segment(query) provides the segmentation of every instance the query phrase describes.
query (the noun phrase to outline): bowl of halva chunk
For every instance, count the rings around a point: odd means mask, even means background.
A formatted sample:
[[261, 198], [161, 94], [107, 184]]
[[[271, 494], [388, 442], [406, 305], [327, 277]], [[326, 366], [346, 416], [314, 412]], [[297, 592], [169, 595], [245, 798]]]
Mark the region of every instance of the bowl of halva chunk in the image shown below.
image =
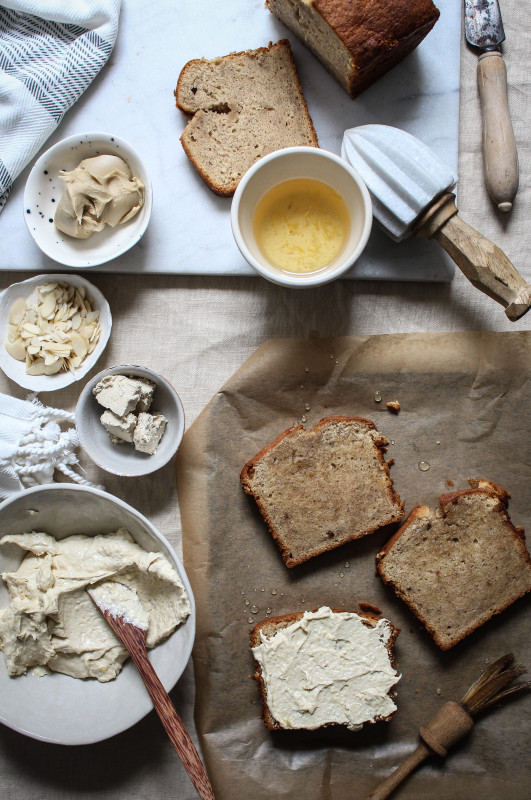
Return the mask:
[[167, 380], [150, 369], [132, 365], [120, 365], [102, 371], [86, 384], [79, 398], [76, 409], [76, 425], [81, 445], [93, 461], [106, 471], [122, 476], [141, 476], [158, 470], [170, 461], [177, 451], [184, 432], [184, 411], [178, 394]]

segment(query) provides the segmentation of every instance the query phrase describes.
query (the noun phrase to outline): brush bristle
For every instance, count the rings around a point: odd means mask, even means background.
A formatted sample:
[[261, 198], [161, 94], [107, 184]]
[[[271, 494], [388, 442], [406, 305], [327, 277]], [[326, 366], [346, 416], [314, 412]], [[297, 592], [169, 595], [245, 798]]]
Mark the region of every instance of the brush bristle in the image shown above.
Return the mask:
[[511, 695], [531, 687], [531, 681], [509, 686], [513, 681], [528, 670], [519, 664], [513, 665], [514, 657], [511, 653], [503, 656], [491, 665], [472, 685], [461, 700], [461, 705], [467, 712], [473, 716], [494, 704]]

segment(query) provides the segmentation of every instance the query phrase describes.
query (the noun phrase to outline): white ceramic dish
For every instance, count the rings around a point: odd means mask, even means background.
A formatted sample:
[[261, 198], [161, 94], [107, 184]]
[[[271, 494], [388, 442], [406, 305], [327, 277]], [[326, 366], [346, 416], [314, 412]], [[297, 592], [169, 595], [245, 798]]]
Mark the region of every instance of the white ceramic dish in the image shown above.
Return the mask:
[[[3, 656], [0, 652], [0, 721], [12, 729], [39, 740], [66, 745], [88, 744], [106, 739], [129, 728], [151, 711], [152, 704], [146, 689], [132, 662], [128, 660], [115, 680], [102, 684], [95, 680], [81, 680], [57, 673], [38, 677], [29, 674], [15, 678], [8, 676]], [[174, 566], [182, 580], [191, 602], [191, 615], [165, 642], [150, 651], [150, 658], [165, 688], [169, 691], [181, 676], [190, 657], [195, 635], [195, 606], [191, 588], [182, 564], [171, 546], [149, 521], [134, 509], [119, 499], [99, 490], [67, 484], [53, 484], [25, 490], [0, 504], [0, 528], [3, 535], [35, 530], [48, 532], [58, 538], [77, 533], [92, 535], [114, 531], [122, 525], [144, 549], [163, 553]], [[0, 546], [0, 572], [16, 570], [23, 557], [22, 551], [16, 545]], [[8, 593], [4, 583], [0, 580], [0, 608], [8, 605]]]
[[[132, 477], [149, 474], [159, 469], [169, 462], [176, 453], [184, 433], [185, 421], [183, 406], [176, 391], [166, 379], [149, 369], [133, 365], [120, 365], [102, 371], [88, 382], [81, 393], [76, 408], [76, 425], [81, 445], [96, 464], [107, 471], [121, 476]], [[155, 453], [151, 455], [140, 452], [130, 443], [114, 444], [99, 420], [105, 409], [98, 403], [92, 390], [103, 377], [116, 374], [143, 377], [154, 382], [156, 387], [150, 412], [161, 412], [167, 420], [166, 428]]]
[[[70, 136], [51, 147], [38, 159], [28, 177], [24, 193], [24, 217], [28, 230], [38, 247], [49, 257], [60, 263], [71, 267], [86, 268], [106, 263], [127, 251], [139, 241], [148, 226], [152, 207], [152, 192], [151, 181], [140, 157], [128, 142], [112, 134], [97, 132]], [[72, 170], [84, 159], [101, 154], [108, 154], [120, 156], [129, 166], [134, 176], [143, 181], [145, 188], [145, 201], [143, 207], [131, 220], [114, 228], [108, 226], [88, 239], [82, 240], [65, 235], [55, 227], [53, 220], [58, 203], [64, 191], [64, 184], [59, 175], [60, 170]]]
[[[112, 318], [109, 304], [99, 290], [82, 276], [74, 274], [44, 274], [11, 285], [0, 294], [0, 367], [8, 377], [22, 387], [35, 392], [50, 391], [61, 389], [82, 378], [93, 368], [106, 347], [112, 329]], [[9, 310], [13, 302], [19, 297], [28, 297], [36, 286], [52, 281], [61, 281], [78, 287], [84, 286], [87, 295], [94, 299], [94, 308], [100, 311], [99, 321], [101, 326], [101, 331], [98, 343], [95, 349], [72, 374], [68, 371], [46, 376], [36, 376], [26, 375], [25, 362], [19, 362], [6, 351], [4, 344], [6, 340], [9, 320]]]
[[[348, 163], [334, 154], [318, 148], [306, 147], [293, 147], [273, 152], [256, 162], [245, 174], [239, 184], [233, 198], [231, 209], [231, 222], [234, 238], [240, 251], [249, 264], [268, 280], [284, 286], [300, 288], [316, 286], [335, 280], [348, 271], [362, 253], [369, 237], [372, 225], [372, 207], [369, 193], [361, 177]], [[325, 183], [341, 196], [345, 202], [350, 216], [350, 232], [342, 251], [333, 262], [318, 271], [303, 273], [293, 273], [282, 270], [268, 262], [257, 244], [253, 229], [253, 218], [258, 203], [265, 194], [280, 183], [297, 178], [307, 178]]]

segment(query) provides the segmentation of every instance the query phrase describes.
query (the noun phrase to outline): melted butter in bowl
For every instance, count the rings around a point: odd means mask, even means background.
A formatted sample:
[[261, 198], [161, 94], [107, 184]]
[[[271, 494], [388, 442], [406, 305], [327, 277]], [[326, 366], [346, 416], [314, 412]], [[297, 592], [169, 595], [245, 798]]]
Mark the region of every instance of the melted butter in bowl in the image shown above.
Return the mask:
[[257, 205], [253, 220], [254, 236], [265, 258], [278, 268], [293, 273], [315, 272], [329, 265], [342, 254], [350, 231], [350, 217], [345, 200], [325, 182], [304, 178], [297, 178], [277, 185], [267, 192]]
[[275, 283], [294, 288], [317, 286], [339, 278], [352, 267], [366, 245], [372, 225], [372, 206], [368, 190], [357, 172], [344, 160], [330, 152], [315, 147], [294, 147], [272, 152], [256, 162], [243, 177], [235, 192], [231, 209], [231, 224], [236, 244], [246, 261], [262, 276]]

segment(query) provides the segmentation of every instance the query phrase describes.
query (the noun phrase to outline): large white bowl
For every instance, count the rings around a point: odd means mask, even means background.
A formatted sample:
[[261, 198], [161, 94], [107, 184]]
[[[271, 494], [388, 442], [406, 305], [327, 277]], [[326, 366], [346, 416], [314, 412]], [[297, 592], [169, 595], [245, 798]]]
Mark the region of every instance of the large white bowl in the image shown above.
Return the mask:
[[[66, 745], [88, 744], [106, 739], [127, 729], [145, 716], [153, 707], [146, 689], [133, 663], [129, 659], [115, 680], [104, 684], [94, 680], [81, 680], [57, 673], [40, 677], [29, 674], [14, 678], [8, 676], [3, 656], [0, 652], [0, 721], [12, 729], [39, 740]], [[164, 643], [149, 651], [150, 659], [166, 689], [171, 690], [183, 672], [190, 657], [195, 635], [195, 606], [191, 588], [182, 564], [170, 544], [144, 516], [119, 499], [99, 490], [75, 485], [52, 485], [25, 490], [0, 504], [0, 530], [3, 535], [35, 530], [49, 533], [60, 539], [72, 534], [93, 535], [115, 531], [122, 525], [144, 549], [163, 553], [176, 569], [184, 585], [191, 603], [191, 615]], [[0, 548], [0, 572], [16, 570], [25, 554], [15, 545], [5, 545]], [[0, 580], [0, 609], [8, 606], [8, 591]]]
[[[352, 267], [363, 251], [368, 240], [372, 225], [372, 204], [368, 190], [359, 174], [344, 160], [329, 151], [311, 147], [293, 147], [276, 151], [261, 158], [245, 173], [236, 190], [231, 207], [231, 224], [234, 237], [241, 254], [253, 268], [269, 281], [293, 288], [301, 288], [318, 286], [339, 278]], [[253, 219], [258, 203], [264, 195], [276, 186], [287, 181], [300, 178], [312, 179], [327, 184], [344, 200], [350, 217], [350, 230], [348, 238], [340, 254], [326, 267], [312, 272], [294, 273], [283, 270], [270, 263], [261, 251], [254, 234]]]
[[[43, 274], [11, 285], [0, 294], [0, 367], [9, 378], [24, 388], [35, 392], [52, 391], [61, 389], [82, 378], [93, 368], [106, 347], [112, 329], [112, 318], [109, 304], [103, 295], [95, 286], [80, 275], [74, 274]], [[77, 287], [83, 286], [88, 297], [92, 297], [94, 301], [94, 308], [100, 312], [99, 320], [101, 331], [97, 346], [91, 354], [86, 357], [78, 369], [73, 372], [68, 371], [50, 375], [33, 376], [26, 373], [25, 362], [16, 361], [5, 349], [9, 319], [9, 311], [14, 301], [20, 297], [28, 298], [36, 286], [53, 281], [61, 281]]]
[[[108, 133], [95, 132], [73, 135], [54, 145], [38, 159], [28, 177], [24, 194], [24, 217], [29, 233], [42, 251], [57, 262], [71, 267], [86, 268], [106, 263], [124, 253], [136, 244], [143, 235], [149, 222], [152, 208], [152, 188], [149, 175], [139, 155], [127, 141]], [[130, 220], [113, 228], [108, 226], [84, 240], [68, 236], [57, 229], [53, 222], [58, 203], [64, 191], [65, 185], [58, 175], [61, 170], [72, 170], [84, 159], [103, 154], [118, 155], [128, 164], [134, 176], [143, 181], [145, 188], [145, 202], [139, 212]]]

